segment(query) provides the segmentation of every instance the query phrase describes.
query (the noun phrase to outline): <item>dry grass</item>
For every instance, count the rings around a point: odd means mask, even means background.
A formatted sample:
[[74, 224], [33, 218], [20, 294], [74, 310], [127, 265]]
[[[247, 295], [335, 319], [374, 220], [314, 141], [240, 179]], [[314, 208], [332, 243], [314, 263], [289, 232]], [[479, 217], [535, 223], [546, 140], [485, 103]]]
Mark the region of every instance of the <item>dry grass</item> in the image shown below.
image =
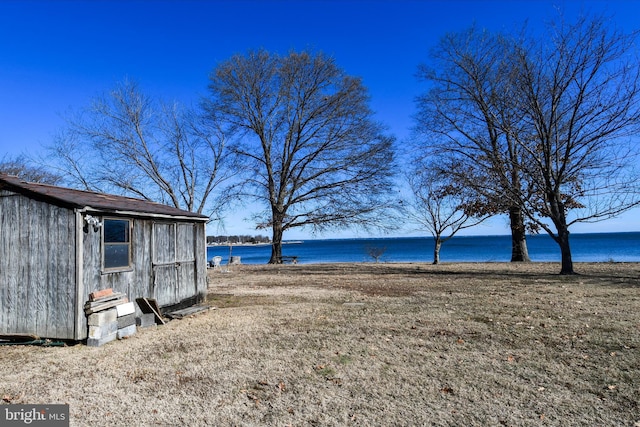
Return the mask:
[[640, 426], [640, 264], [578, 264], [579, 276], [559, 277], [557, 264], [348, 264], [281, 266], [239, 266], [227, 273], [210, 273], [210, 303], [219, 308], [134, 335], [131, 339], [96, 348], [77, 346], [64, 348], [0, 347], [0, 395], [5, 403], [69, 403], [74, 426], [125, 425], [273, 425], [277, 426], [332, 425], [537, 426]]

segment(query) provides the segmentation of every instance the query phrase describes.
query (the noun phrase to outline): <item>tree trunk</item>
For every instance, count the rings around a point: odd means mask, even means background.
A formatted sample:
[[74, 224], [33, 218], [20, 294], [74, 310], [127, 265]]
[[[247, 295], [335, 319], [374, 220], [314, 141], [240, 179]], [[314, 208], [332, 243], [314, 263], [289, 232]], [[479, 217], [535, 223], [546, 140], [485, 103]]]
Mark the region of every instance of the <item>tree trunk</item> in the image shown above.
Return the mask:
[[569, 232], [566, 228], [558, 231], [558, 236], [557, 241], [560, 247], [561, 253], [561, 268], [560, 275], [571, 275], [576, 274], [573, 269], [573, 265], [571, 251], [569, 241]]
[[435, 242], [434, 245], [434, 251], [433, 264], [435, 265], [439, 264], [440, 260], [440, 251], [442, 243], [442, 242], [439, 236], [438, 237], [434, 237]]
[[271, 257], [268, 263], [271, 264], [282, 264], [282, 247], [283, 231], [282, 222], [274, 219], [273, 227], [272, 228], [273, 232], [272, 237], [272, 248]]
[[530, 262], [531, 260], [528, 253], [526, 238], [526, 232], [524, 224], [524, 218], [522, 211], [519, 207], [511, 207], [509, 210], [510, 225], [512, 242], [512, 251], [511, 262]]

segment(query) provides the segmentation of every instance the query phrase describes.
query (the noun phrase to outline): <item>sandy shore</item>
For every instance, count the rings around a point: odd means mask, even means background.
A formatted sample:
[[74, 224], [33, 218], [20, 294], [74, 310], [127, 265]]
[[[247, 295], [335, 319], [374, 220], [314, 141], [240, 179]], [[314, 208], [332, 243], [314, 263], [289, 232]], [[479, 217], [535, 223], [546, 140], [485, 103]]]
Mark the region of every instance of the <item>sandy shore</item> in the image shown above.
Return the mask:
[[31, 347], [0, 347], [0, 403], [69, 403], [72, 426], [133, 425], [147, 426], [240, 425], [304, 426], [390, 425], [492, 426], [575, 425], [640, 426], [640, 263], [608, 263], [576, 264], [577, 276], [558, 276], [559, 264], [466, 263], [462, 264], [341, 264], [268, 266], [240, 265], [227, 272], [209, 271], [209, 304], [216, 308], [157, 328], [140, 330], [135, 336], [94, 349], [81, 345], [59, 348]]

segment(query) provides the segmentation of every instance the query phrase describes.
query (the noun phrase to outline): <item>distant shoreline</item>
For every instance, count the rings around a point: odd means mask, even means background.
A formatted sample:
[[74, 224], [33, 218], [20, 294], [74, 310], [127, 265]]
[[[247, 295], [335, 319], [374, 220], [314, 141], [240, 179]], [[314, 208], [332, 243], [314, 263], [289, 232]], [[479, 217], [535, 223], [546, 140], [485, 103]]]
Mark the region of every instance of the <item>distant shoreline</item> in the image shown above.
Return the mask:
[[[401, 236], [355, 237], [342, 237], [318, 238], [299, 240], [284, 241], [282, 245], [291, 244], [301, 244], [307, 242], [346, 241], [360, 241], [383, 240], [390, 241], [404, 239], [416, 239], [433, 240], [433, 236], [427, 235], [399, 235]], [[583, 232], [570, 233], [570, 237], [581, 236], [614, 235], [627, 235], [640, 233], [640, 230], [632, 231]], [[510, 234], [506, 233], [504, 234], [495, 234], [483, 235], [485, 234], [460, 235], [456, 234], [453, 238], [457, 240], [469, 238], [476, 239], [491, 238], [510, 237]], [[237, 247], [242, 246], [254, 247], [267, 246], [271, 246], [273, 243], [234, 243], [230, 245]], [[546, 233], [538, 234], [527, 234], [526, 239], [544, 237], [551, 237]], [[207, 244], [207, 247], [218, 247], [229, 246], [229, 243], [222, 243], [218, 244]]]
[[[303, 244], [283, 244], [283, 251], [285, 255], [298, 257], [298, 263], [303, 264], [334, 262], [351, 262], [374, 261], [369, 253], [370, 248], [385, 249], [379, 261], [388, 262], [416, 262], [433, 261], [433, 240], [428, 238], [412, 237], [402, 238], [304, 240]], [[640, 233], [634, 232], [620, 233], [573, 234], [571, 240], [572, 258], [574, 262], [640, 262]], [[456, 236], [441, 247], [440, 262], [492, 262], [509, 261], [511, 257], [511, 236], [480, 237], [476, 236]], [[225, 257], [232, 249], [234, 255], [242, 256], [243, 263], [266, 263], [270, 258], [271, 246], [267, 244], [262, 246], [253, 245], [235, 246], [209, 246], [207, 256], [210, 258], [217, 255]], [[561, 254], [557, 244], [549, 235], [537, 235], [527, 237], [528, 252], [533, 262], [561, 261]]]
[[[238, 247], [253, 247], [272, 246], [272, 243], [221, 243], [219, 244], [207, 244], [207, 247], [227, 247], [231, 246]], [[283, 241], [282, 243], [283, 245], [292, 244], [301, 244], [305, 242], [298, 240], [296, 241]]]

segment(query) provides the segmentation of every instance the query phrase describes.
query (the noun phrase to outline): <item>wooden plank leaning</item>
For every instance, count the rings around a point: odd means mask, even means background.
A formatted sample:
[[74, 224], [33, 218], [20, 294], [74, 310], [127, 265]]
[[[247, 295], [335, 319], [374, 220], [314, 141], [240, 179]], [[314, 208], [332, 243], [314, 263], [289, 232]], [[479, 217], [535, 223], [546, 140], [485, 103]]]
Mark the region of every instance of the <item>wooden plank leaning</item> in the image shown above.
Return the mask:
[[143, 313], [152, 313], [155, 315], [156, 321], [163, 325], [166, 324], [160, 313], [160, 308], [159, 308], [155, 299], [147, 298], [137, 298], [136, 301], [140, 308]]

